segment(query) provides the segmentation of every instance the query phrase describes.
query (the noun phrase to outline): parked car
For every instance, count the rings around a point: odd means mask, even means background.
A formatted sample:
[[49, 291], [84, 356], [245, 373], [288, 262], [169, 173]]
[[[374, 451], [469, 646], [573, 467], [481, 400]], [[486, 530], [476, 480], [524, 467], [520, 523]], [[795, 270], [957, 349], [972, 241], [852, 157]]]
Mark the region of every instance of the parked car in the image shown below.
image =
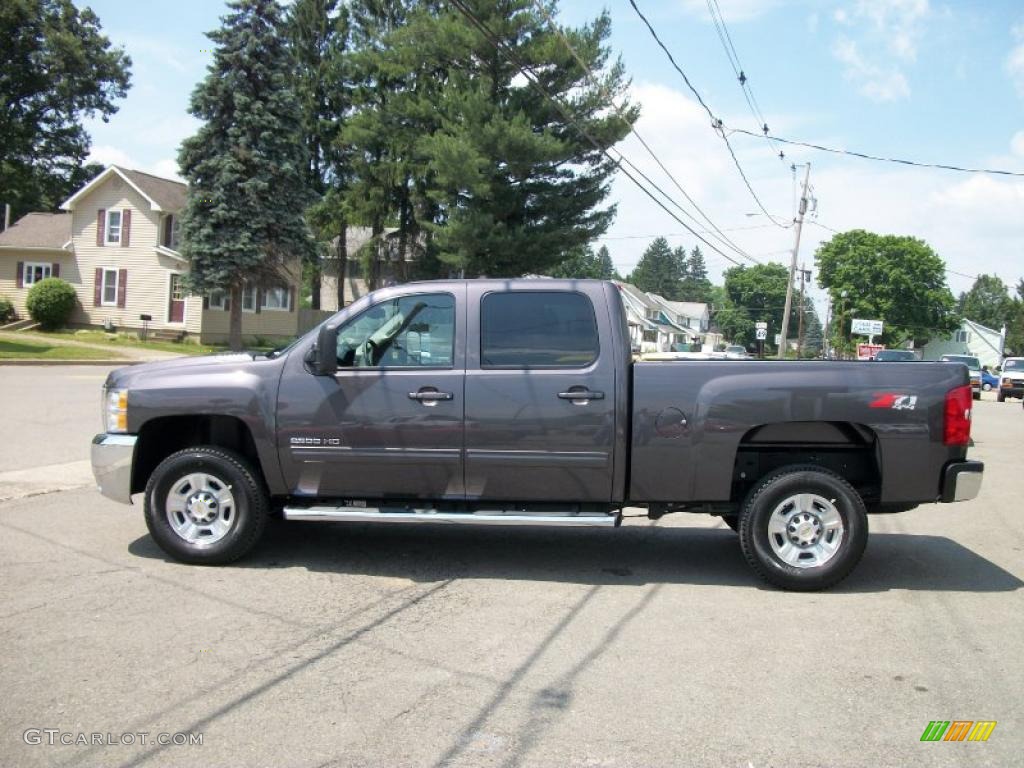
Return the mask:
[[286, 348], [272, 353], [185, 358], [118, 369], [109, 374], [103, 389], [104, 433], [94, 437], [90, 457], [100, 492], [123, 503], [141, 493], [146, 523], [155, 542], [172, 557], [191, 564], [225, 564], [244, 556], [260, 539], [272, 509], [290, 521], [616, 527], [625, 507], [644, 507], [652, 520], [676, 511], [720, 515], [736, 531], [746, 560], [755, 572], [778, 586], [802, 591], [833, 586], [854, 568], [866, 547], [868, 512], [896, 512], [924, 503], [969, 500], [979, 493], [984, 465], [968, 459], [972, 406], [966, 367], [941, 364], [851, 367], [844, 363], [701, 361], [631, 363], [624, 306], [614, 283], [582, 280], [468, 280], [413, 283], [381, 289], [356, 301]]
[[987, 392], [999, 387], [1000, 378], [986, 368], [983, 368], [981, 373], [982, 383], [982, 390]]
[[974, 356], [951, 354], [945, 354], [939, 359], [943, 362], [951, 362], [965, 364], [968, 368], [973, 398], [980, 401], [982, 388], [982, 373], [980, 359]]
[[909, 350], [888, 349], [878, 351], [872, 359], [877, 362], [916, 362], [917, 358], [913, 351]]
[[736, 360], [741, 360], [750, 359], [750, 356], [746, 348], [740, 345], [728, 345], [725, 350], [727, 359]]
[[1006, 398], [1013, 398], [1024, 399], [1024, 357], [1011, 357], [1004, 360], [1001, 368], [997, 396], [998, 402], [1004, 402]]

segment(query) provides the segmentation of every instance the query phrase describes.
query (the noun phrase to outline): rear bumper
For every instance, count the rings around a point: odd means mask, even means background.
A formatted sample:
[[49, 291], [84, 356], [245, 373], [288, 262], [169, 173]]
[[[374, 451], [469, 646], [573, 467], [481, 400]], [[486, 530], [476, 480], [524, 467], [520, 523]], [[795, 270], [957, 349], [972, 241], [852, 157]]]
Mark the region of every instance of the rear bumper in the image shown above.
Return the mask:
[[1024, 397], [1024, 387], [1002, 385], [997, 389], [1005, 396], [1019, 398]]
[[984, 469], [983, 463], [976, 461], [958, 461], [947, 464], [944, 470], [940, 502], [947, 503], [971, 500], [977, 497], [981, 487]]
[[105, 496], [121, 503], [131, 504], [131, 473], [137, 436], [120, 434], [99, 434], [94, 437], [91, 446], [91, 461], [93, 474], [99, 491]]

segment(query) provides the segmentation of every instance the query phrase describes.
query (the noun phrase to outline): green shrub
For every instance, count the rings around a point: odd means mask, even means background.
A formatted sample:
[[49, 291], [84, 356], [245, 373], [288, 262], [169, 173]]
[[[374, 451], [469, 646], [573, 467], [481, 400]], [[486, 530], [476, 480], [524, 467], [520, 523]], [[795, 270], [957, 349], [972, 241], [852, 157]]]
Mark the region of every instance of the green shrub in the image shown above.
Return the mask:
[[58, 278], [46, 278], [35, 283], [30, 290], [26, 302], [27, 309], [32, 319], [39, 323], [43, 329], [55, 329], [63, 327], [69, 319], [76, 305], [77, 297], [74, 288], [67, 282]]
[[6, 323], [12, 321], [15, 315], [13, 304], [7, 299], [0, 297], [0, 323]]

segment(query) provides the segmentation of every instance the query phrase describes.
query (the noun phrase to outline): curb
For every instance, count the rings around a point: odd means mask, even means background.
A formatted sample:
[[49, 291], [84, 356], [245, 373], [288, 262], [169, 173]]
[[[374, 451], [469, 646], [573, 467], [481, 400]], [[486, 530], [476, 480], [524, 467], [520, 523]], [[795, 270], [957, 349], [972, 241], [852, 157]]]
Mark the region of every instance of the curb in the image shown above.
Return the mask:
[[47, 359], [0, 359], [0, 366], [6, 365], [19, 366], [86, 366], [90, 365], [107, 366], [128, 366], [152, 361], [133, 359], [91, 359], [77, 360], [71, 359], [67, 360]]

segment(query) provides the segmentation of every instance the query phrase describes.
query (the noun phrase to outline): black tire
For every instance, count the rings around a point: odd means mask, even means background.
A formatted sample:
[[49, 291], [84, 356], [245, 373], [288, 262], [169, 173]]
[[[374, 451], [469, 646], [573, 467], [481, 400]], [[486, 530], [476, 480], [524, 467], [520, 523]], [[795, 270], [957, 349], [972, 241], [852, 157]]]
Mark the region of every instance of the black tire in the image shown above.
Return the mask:
[[[747, 562], [755, 572], [770, 583], [787, 590], [808, 591], [826, 589], [838, 583], [850, 573], [862, 557], [867, 542], [868, 526], [865, 505], [856, 490], [845, 480], [833, 472], [812, 465], [797, 465], [783, 468], [763, 478], [748, 494], [740, 513], [740, 544]], [[769, 520], [778, 506], [796, 494], [814, 494], [830, 501], [843, 524], [843, 535], [838, 547], [829, 559], [821, 565], [801, 567], [787, 563], [775, 552], [770, 541]]]
[[[145, 490], [145, 517], [148, 530], [158, 545], [174, 559], [190, 564], [219, 565], [231, 563], [248, 553], [260, 538], [269, 515], [269, 498], [262, 482], [247, 460], [230, 450], [211, 446], [200, 446], [179, 451], [164, 459], [152, 473]], [[226, 486], [232, 498], [229, 527], [223, 537], [212, 543], [191, 543], [176, 532], [170, 522], [166, 509], [166, 500], [174, 485], [194, 473], [205, 473]]]
[[975, 392], [972, 394], [973, 400], [981, 400], [981, 393], [979, 392]]
[[739, 534], [739, 519], [738, 515], [722, 515], [722, 521], [731, 529], [735, 532]]
[[997, 393], [997, 402], [1001, 403], [1005, 401], [1005, 396], [1002, 392], [998, 392], [1000, 393]]

